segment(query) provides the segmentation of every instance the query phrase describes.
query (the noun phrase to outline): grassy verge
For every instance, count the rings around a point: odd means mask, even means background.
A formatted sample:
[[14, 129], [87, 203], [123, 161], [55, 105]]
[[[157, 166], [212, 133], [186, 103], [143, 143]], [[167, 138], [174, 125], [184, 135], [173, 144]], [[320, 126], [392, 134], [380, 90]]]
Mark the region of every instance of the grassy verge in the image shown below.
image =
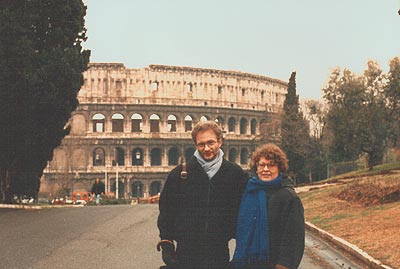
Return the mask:
[[395, 162], [397, 163], [392, 163], [379, 165], [374, 167], [372, 171], [370, 171], [367, 169], [363, 169], [350, 172], [343, 174], [338, 175], [324, 180], [319, 182], [329, 182], [344, 178], [350, 178], [364, 176], [372, 176], [376, 175], [389, 173], [394, 170], [400, 170], [400, 162]]
[[389, 168], [400, 170], [400, 164], [392, 164], [379, 167], [371, 173], [362, 171], [352, 172], [352, 178], [347, 173], [348, 180], [343, 184], [334, 185], [327, 188], [315, 189], [299, 194], [304, 206], [306, 220], [323, 229], [359, 247], [375, 258], [386, 264], [395, 268], [400, 268], [400, 234], [398, 231], [400, 227], [400, 173], [395, 174], [390, 172]]

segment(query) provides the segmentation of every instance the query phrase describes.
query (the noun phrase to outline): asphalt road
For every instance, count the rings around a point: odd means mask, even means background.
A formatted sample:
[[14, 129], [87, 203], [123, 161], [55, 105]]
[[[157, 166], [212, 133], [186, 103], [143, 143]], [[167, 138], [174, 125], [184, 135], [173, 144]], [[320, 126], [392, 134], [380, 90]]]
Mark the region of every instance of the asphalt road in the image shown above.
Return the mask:
[[[64, 268], [132, 268], [157, 269], [162, 265], [160, 253], [156, 251], [155, 246], [159, 239], [156, 224], [158, 209], [157, 205], [115, 205], [113, 206], [95, 206], [76, 208], [65, 208], [34, 210], [6, 209], [0, 209], [0, 268], [33, 268], [37, 269]], [[318, 269], [353, 269], [362, 268], [352, 262], [338, 251], [311, 235], [307, 234], [305, 255], [300, 268], [305, 269], [313, 268]], [[231, 251], [235, 248], [233, 239], [230, 243]]]

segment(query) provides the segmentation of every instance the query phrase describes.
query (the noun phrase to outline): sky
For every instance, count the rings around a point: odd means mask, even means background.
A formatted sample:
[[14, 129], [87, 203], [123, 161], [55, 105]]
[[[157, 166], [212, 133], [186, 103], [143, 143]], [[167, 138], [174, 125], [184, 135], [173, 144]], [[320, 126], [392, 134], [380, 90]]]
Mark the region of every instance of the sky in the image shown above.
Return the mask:
[[91, 62], [109, 62], [122, 63], [128, 68], [143, 68], [153, 64], [195, 67], [237, 71], [261, 75], [287, 81], [293, 71], [296, 71], [297, 91], [301, 99], [323, 99], [322, 89], [326, 84], [333, 68], [346, 68], [361, 75], [366, 68], [368, 59], [379, 63], [383, 71], [387, 73], [390, 59], [400, 56], [400, 17], [397, 12], [400, 7], [400, 0], [222, 0], [83, 0], [87, 7], [86, 24], [88, 40], [83, 47], [91, 50]]

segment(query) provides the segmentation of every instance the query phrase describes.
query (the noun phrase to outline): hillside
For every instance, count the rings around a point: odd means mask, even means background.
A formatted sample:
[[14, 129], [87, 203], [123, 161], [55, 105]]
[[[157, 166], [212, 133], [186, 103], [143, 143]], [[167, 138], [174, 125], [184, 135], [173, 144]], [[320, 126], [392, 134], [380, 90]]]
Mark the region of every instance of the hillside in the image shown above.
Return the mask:
[[309, 186], [302, 188], [310, 190], [299, 193], [304, 205], [306, 220], [334, 235], [338, 236], [366, 251], [369, 255], [394, 268], [400, 268], [400, 170], [384, 170], [370, 174], [362, 173], [359, 175], [346, 176], [343, 178], [338, 177], [333, 180], [326, 181], [325, 184]]

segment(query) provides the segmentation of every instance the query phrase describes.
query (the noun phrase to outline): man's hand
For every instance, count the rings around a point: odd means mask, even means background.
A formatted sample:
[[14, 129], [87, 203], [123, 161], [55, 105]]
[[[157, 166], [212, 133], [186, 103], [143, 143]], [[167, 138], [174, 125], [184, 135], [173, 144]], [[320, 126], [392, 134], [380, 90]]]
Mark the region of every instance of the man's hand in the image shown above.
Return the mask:
[[274, 268], [275, 269], [290, 269], [288, 267], [278, 264], [276, 264]]
[[176, 254], [175, 251], [175, 247], [173, 242], [168, 240], [163, 240], [159, 242], [157, 246], [158, 251], [162, 250], [162, 259], [164, 262], [168, 267], [169, 268], [176, 268], [177, 264]]

